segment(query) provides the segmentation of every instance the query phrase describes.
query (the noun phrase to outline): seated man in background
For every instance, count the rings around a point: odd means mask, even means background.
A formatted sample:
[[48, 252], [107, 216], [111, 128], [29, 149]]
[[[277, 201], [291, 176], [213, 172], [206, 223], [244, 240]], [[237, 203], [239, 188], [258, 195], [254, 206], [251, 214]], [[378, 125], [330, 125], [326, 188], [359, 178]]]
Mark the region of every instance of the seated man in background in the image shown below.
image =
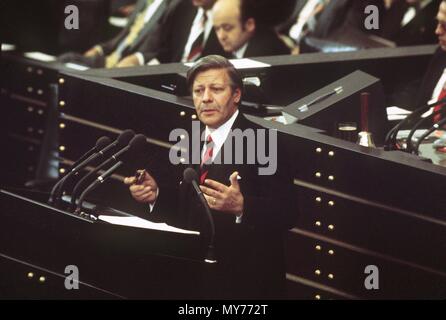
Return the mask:
[[160, 26], [162, 33], [158, 50], [152, 54], [152, 59], [148, 58], [149, 64], [169, 63], [180, 62], [192, 62], [197, 60], [203, 56], [214, 54], [225, 56], [225, 52], [219, 43], [215, 33], [212, 27], [213, 23], [212, 8], [217, 0], [182, 0], [178, 6], [171, 6], [165, 16]]
[[446, 1], [442, 1], [439, 7], [438, 12], [436, 17], [437, 25], [435, 33], [438, 38], [438, 42], [439, 46], [431, 60], [428, 68], [425, 74], [418, 94], [417, 105], [427, 104], [430, 100], [432, 102], [440, 100], [446, 97], [446, 19]]
[[266, 13], [270, 14], [274, 13], [274, 3], [271, 1], [247, 0], [218, 0], [213, 9], [213, 14], [214, 28], [220, 43], [225, 51], [233, 58], [280, 55], [290, 54], [290, 50], [275, 32], [274, 27], [262, 18]]
[[377, 3], [383, 0], [354, 1], [350, 0], [297, 0], [290, 19], [278, 26], [278, 31], [284, 34], [291, 40], [294, 47], [292, 51], [293, 54], [299, 54], [302, 48], [303, 52], [308, 51], [305, 47], [306, 41], [306, 37], [310, 37], [323, 40], [342, 43], [338, 38], [348, 39], [348, 42], [354, 42], [354, 33], [358, 33], [362, 31], [364, 24], [365, 17], [364, 10], [367, 5]]
[[[206, 284], [210, 286], [211, 292], [204, 289], [205, 298], [244, 299], [269, 298], [283, 298], [285, 293], [285, 269], [284, 246], [285, 232], [292, 227], [298, 213], [295, 189], [293, 182], [294, 173], [290, 169], [297, 160], [291, 150], [283, 150], [288, 144], [281, 142], [287, 137], [278, 135], [276, 141], [267, 138], [262, 142], [260, 137], [264, 129], [248, 120], [239, 112], [238, 107], [241, 102], [243, 84], [241, 76], [230, 62], [221, 56], [211, 55], [201, 59], [187, 72], [187, 84], [191, 91], [194, 105], [200, 122], [205, 126], [202, 136], [205, 142], [197, 154], [197, 163], [190, 166], [198, 172], [200, 187], [210, 208], [215, 224], [215, 249], [218, 262], [216, 266], [218, 276]], [[165, 178], [161, 172], [144, 173], [143, 180], [136, 184], [136, 177], [127, 177], [124, 182], [129, 186], [132, 196], [139, 202], [145, 204], [146, 215], [150, 220], [161, 221], [183, 228], [199, 231], [206, 244], [210, 235], [209, 222], [197, 194], [192, 185], [182, 180], [182, 172], [172, 173], [184, 169], [185, 165], [173, 165], [170, 158], [164, 161], [163, 165], [175, 177], [169, 182], [159, 183]], [[262, 166], [259, 160], [247, 161], [256, 151], [249, 148], [256, 144], [264, 146], [271, 156], [277, 159], [273, 172], [263, 173], [259, 170]], [[240, 138], [248, 132], [252, 132], [257, 143], [243, 141], [241, 146], [231, 140]], [[265, 132], [268, 138], [272, 133]]]
[[427, 44], [432, 44], [436, 41], [434, 33], [436, 25], [434, 19], [438, 9], [441, 0], [384, 0], [384, 14], [383, 14], [380, 28], [377, 34], [381, 37], [392, 41], [398, 46], [416, 45]]
[[[309, 39], [325, 40], [327, 45], [337, 46], [336, 44], [359, 49], [376, 47], [412, 45], [434, 43], [433, 32], [435, 26], [432, 22], [440, 0], [366, 0], [362, 1], [344, 0], [301, 0], [297, 3], [291, 20], [281, 25], [279, 31], [284, 33], [288, 33], [290, 38], [296, 42], [296, 48], [292, 53], [299, 53], [299, 47], [303, 41], [305, 53], [309, 50], [305, 46]], [[379, 17], [379, 26], [378, 30], [373, 29], [369, 30], [365, 28], [365, 21], [367, 17], [365, 10], [370, 4], [378, 9]]]
[[[434, 103], [446, 98], [446, 1], [443, 0], [439, 6], [436, 18], [437, 25], [435, 33], [438, 38], [438, 42], [439, 46], [435, 52], [424, 75], [420, 85], [420, 81], [415, 81], [406, 85], [406, 87], [399, 92], [400, 96], [396, 101], [399, 104], [405, 104], [408, 109], [414, 110], [419, 107], [425, 106], [429, 103]], [[439, 151], [446, 152], [446, 136], [439, 131], [438, 136], [442, 136], [432, 145]], [[434, 112], [445, 106], [441, 104], [433, 107]], [[441, 115], [438, 115], [433, 118], [434, 124], [441, 119]], [[416, 93], [416, 97], [414, 97], [413, 91]], [[413, 103], [415, 98], [416, 104]]]
[[97, 45], [86, 51], [83, 55], [76, 53], [67, 53], [60, 56], [58, 61], [65, 62], [73, 62], [83, 64], [95, 68], [104, 68], [121, 67], [141, 65], [146, 64], [144, 53], [155, 51], [159, 44], [160, 30], [159, 24], [163, 16], [168, 8], [176, 6], [181, 0], [139, 0], [136, 5], [135, 9], [129, 20], [127, 26], [114, 38], [106, 42]]

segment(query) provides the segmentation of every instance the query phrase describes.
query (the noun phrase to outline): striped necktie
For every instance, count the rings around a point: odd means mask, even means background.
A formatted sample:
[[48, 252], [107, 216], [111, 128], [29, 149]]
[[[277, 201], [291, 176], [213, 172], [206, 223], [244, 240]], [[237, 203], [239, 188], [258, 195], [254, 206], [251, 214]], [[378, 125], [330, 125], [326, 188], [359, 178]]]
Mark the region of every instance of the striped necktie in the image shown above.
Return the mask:
[[[446, 98], [446, 88], [444, 87], [443, 87], [438, 97], [437, 101], [439, 101], [445, 98]], [[441, 120], [442, 116], [441, 112], [433, 117], [433, 123], [436, 123]], [[434, 107], [433, 112], [435, 112], [441, 110], [443, 107], [444, 109], [444, 103], [440, 104], [439, 104]]]
[[208, 135], [206, 142], [206, 150], [201, 163], [200, 166], [200, 184], [203, 184], [205, 180], [209, 170], [208, 165], [212, 162], [213, 152], [214, 143], [212, 139], [211, 135]]
[[205, 28], [207, 20], [207, 15], [205, 11], [200, 21], [200, 26], [199, 24], [200, 32], [197, 38], [193, 43], [191, 47], [191, 49], [187, 57], [187, 62], [192, 62], [198, 59], [201, 55], [204, 49], [205, 35]]

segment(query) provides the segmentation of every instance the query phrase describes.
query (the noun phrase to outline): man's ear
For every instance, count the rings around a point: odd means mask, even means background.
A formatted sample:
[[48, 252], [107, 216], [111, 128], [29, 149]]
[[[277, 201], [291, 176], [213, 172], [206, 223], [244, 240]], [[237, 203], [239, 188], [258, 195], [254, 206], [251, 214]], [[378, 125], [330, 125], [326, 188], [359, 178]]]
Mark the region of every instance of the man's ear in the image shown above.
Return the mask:
[[245, 30], [250, 33], [254, 33], [256, 29], [256, 23], [254, 18], [251, 18], [247, 19], [244, 25], [245, 25]]
[[236, 88], [234, 92], [234, 102], [236, 103], [240, 103], [241, 97], [241, 90], [238, 88]]

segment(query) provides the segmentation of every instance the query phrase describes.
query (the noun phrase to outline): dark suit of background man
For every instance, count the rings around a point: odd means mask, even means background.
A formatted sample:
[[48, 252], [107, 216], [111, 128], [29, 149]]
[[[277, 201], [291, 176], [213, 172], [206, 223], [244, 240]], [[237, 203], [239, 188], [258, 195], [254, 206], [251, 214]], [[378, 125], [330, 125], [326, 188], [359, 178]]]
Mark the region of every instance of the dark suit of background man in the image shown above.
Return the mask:
[[[258, 175], [259, 164], [246, 164], [247, 144], [243, 149], [245, 162], [241, 164], [234, 164], [234, 150], [231, 164], [220, 164], [212, 163], [202, 166], [198, 164], [192, 167], [199, 173], [202, 189], [215, 221], [216, 234], [215, 245], [218, 260], [217, 267], [221, 276], [209, 285], [217, 289], [217, 294], [206, 298], [282, 298], [284, 293], [285, 276], [284, 253], [284, 237], [286, 230], [292, 227], [297, 212], [296, 195], [293, 186], [293, 173], [284, 171], [292, 167], [291, 161], [296, 161], [291, 152], [282, 149], [281, 139], [287, 136], [279, 136], [277, 172], [273, 175]], [[219, 156], [226, 161], [224, 145], [228, 143], [228, 129], [260, 129], [244, 117], [238, 110], [242, 92], [242, 80], [235, 68], [223, 57], [214, 55], [201, 58], [189, 71], [187, 77], [198, 117], [205, 126], [205, 141], [201, 154], [202, 162], [210, 157], [212, 161]], [[190, 185], [183, 182], [179, 185], [180, 176], [169, 186], [159, 186], [158, 182], [161, 178], [157, 172], [146, 173], [144, 182], [139, 185], [133, 184], [135, 177], [125, 178], [125, 183], [130, 185], [131, 195], [141, 203], [150, 204], [152, 212], [147, 208], [147, 216], [153, 219], [189, 229], [199, 230], [205, 240], [209, 235], [209, 225], [196, 193]], [[173, 166], [166, 162], [164, 166]], [[179, 165], [175, 169], [182, 169]]]
[[441, 0], [392, 0], [387, 2], [382, 18], [381, 25], [378, 35], [394, 42], [399, 46], [430, 44], [435, 43], [435, 39], [434, 32], [436, 24], [434, 19], [438, 9]]
[[267, 14], [269, 15], [274, 14], [274, 3], [269, 0], [218, 0], [213, 9], [214, 28], [220, 43], [226, 52], [234, 58], [245, 58], [260, 56], [269, 56], [290, 54], [290, 50], [279, 37], [271, 24], [262, 17]]
[[[446, 98], [446, 1], [441, 1], [436, 17], [437, 23], [435, 33], [438, 38], [439, 47], [434, 54], [431, 60], [427, 70], [424, 76], [418, 93], [417, 102], [417, 106], [420, 106], [439, 101]], [[434, 141], [433, 146], [437, 152], [446, 153], [446, 137], [443, 132], [439, 139]], [[445, 107], [443, 103], [433, 107], [433, 111], [437, 111]], [[441, 114], [434, 116], [433, 121], [435, 123], [443, 119]], [[446, 128], [438, 128], [443, 130]]]
[[212, 27], [212, 15], [211, 10], [216, 0], [182, 0], [178, 6], [171, 6], [168, 11], [161, 25], [162, 34], [160, 46], [159, 50], [153, 55], [153, 60], [149, 63], [159, 63], [190, 62], [195, 61], [201, 57], [211, 54], [225, 55], [224, 51], [218, 41], [215, 33]]
[[180, 0], [139, 0], [136, 5], [135, 9], [129, 19], [127, 26], [116, 36], [110, 40], [94, 46], [82, 55], [74, 53], [68, 53], [61, 56], [59, 60], [63, 62], [76, 62], [85, 64], [91, 67], [108, 67], [106, 68], [133, 66], [145, 64], [147, 56], [152, 57], [154, 52], [158, 49], [161, 31], [160, 26], [161, 21], [168, 8], [173, 8], [182, 1]]
[[446, 74], [446, 2], [444, 1], [440, 4], [436, 18], [437, 20], [437, 26], [435, 32], [438, 38], [439, 47], [435, 53], [424, 76], [424, 78], [418, 94], [417, 105], [426, 104], [429, 100], [437, 101], [445, 97], [446, 97]]
[[444, 0], [438, 5], [436, 19], [432, 17], [432, 21], [436, 24], [436, 28], [433, 34], [436, 35], [439, 46], [432, 57], [425, 73], [421, 80], [419, 79], [407, 83], [399, 89], [391, 101], [394, 104], [408, 109], [413, 110], [432, 101], [433, 102], [440, 100], [446, 96], [446, 90], [442, 90], [446, 85], [446, 4]]
[[378, 4], [381, 0], [363, 0], [359, 1], [351, 0], [297, 0], [290, 19], [287, 20], [277, 27], [279, 31], [286, 34], [294, 41], [295, 47], [292, 54], [297, 54], [301, 52], [306, 53], [306, 40], [307, 37], [341, 42], [346, 39], [351, 43], [356, 41], [353, 36], [355, 32], [361, 32], [364, 25], [365, 16], [364, 9], [368, 4]]

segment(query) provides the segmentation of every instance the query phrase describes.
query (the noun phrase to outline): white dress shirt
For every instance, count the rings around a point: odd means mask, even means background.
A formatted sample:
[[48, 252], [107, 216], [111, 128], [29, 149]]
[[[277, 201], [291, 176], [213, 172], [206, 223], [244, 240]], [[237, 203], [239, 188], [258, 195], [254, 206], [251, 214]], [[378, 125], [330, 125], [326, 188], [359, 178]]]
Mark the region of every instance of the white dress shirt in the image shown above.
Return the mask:
[[[207, 138], [210, 134], [214, 143], [212, 161], [214, 161], [216, 156], [221, 149], [230, 131], [235, 120], [239, 113], [238, 109], [226, 122], [216, 129], [212, 129], [206, 126], [205, 131], [205, 141], [207, 141]], [[201, 155], [202, 160], [206, 151], [206, 144], [204, 144]], [[223, 159], [220, 160], [223, 162]]]
[[291, 28], [288, 35], [298, 43], [299, 43], [302, 38], [305, 34], [304, 35], [304, 31], [306, 24], [311, 31], [315, 28], [316, 20], [314, 14], [316, 7], [323, 1], [319, 0], [308, 0], [304, 6], [299, 13], [298, 18], [295, 24]]
[[446, 84], [446, 67], [443, 71], [443, 73], [436, 85], [432, 94], [431, 99], [429, 102], [430, 103], [434, 103], [439, 100], [438, 99], [443, 88]]
[[237, 59], [242, 59], [244, 56], [248, 46], [249, 42], [247, 42], [247, 43], [234, 52], [233, 53], [234, 57]]
[[[412, 6], [413, 7], [408, 8], [401, 22], [401, 27], [403, 27], [409, 23], [410, 21], [414, 19], [417, 13], [417, 9]], [[418, 9], [420, 10], [426, 7], [432, 0], [424, 0], [420, 2], [419, 7]]]

